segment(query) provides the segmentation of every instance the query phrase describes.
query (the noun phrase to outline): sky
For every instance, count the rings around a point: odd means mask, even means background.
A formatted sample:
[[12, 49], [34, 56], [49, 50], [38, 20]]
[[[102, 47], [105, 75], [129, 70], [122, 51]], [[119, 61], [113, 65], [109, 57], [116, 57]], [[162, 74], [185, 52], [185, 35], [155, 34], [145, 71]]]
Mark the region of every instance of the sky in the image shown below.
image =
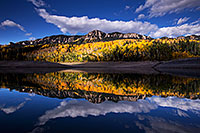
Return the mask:
[[7, 44], [10, 42], [15, 42], [27, 40], [32, 40], [45, 37], [47, 36], [64, 34], [67, 35], [82, 35], [96, 29], [108, 33], [113, 32], [132, 33], [136, 33], [150, 36], [154, 38], [157, 38], [165, 36], [170, 37], [186, 36], [195, 34], [200, 36], [200, 0], [0, 0], [0, 44]]

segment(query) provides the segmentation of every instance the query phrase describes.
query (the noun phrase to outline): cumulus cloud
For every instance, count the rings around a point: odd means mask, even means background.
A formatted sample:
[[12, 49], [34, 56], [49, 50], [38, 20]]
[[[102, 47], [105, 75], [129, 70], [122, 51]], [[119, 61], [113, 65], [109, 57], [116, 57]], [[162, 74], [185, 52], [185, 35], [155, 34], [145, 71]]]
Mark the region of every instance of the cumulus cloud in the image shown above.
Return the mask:
[[200, 1], [198, 0], [146, 0], [145, 4], [144, 5], [140, 5], [136, 10], [136, 12], [139, 12], [145, 9], [149, 9], [149, 13], [150, 17], [155, 17], [162, 16], [168, 13], [173, 13], [181, 11], [188, 8], [198, 8], [200, 5]]
[[141, 19], [145, 17], [145, 15], [144, 14], [140, 14], [140, 16], [139, 14], [137, 19]]
[[183, 18], [180, 18], [177, 23], [177, 24], [181, 24], [184, 23], [190, 19], [186, 17]]
[[46, 5], [44, 1], [42, 0], [26, 0], [29, 2], [33, 2], [31, 3], [37, 7], [41, 7]]
[[38, 12], [41, 17], [46, 20], [47, 23], [50, 23], [55, 25], [64, 33], [68, 32], [72, 34], [81, 33], [86, 33], [92, 30], [99, 29], [97, 30], [101, 30], [105, 32], [117, 32], [115, 31], [127, 33], [128, 32], [133, 32], [141, 34], [149, 34], [149, 33], [158, 29], [157, 25], [149, 23], [150, 22], [131, 21], [110, 21], [105, 19], [93, 18], [88, 18], [87, 16], [79, 17], [69, 17], [63, 16], [51, 15], [44, 9], [37, 9]]
[[171, 37], [175, 37], [188, 34], [192, 35], [193, 34], [200, 35], [200, 24], [194, 24], [196, 25], [188, 24], [184, 24], [179, 26], [166, 27], [160, 28], [156, 31], [151, 33], [150, 34], [151, 37], [161, 37], [166, 36]]
[[5, 27], [5, 26], [10, 27], [16, 27], [25, 32], [25, 31], [24, 27], [19, 24], [18, 24], [13, 21], [9, 20], [6, 20], [2, 22], [0, 26]]
[[[134, 21], [110, 21], [105, 19], [93, 18], [88, 18], [87, 16], [79, 17], [70, 17], [54, 15], [49, 14], [45, 9], [36, 9], [40, 17], [41, 16], [48, 23], [54, 24], [55, 25], [64, 33], [76, 34], [77, 33], [87, 33], [95, 29], [104, 31], [105, 32], [114, 32], [119, 31], [117, 32], [132, 33], [137, 33], [142, 34], [149, 35], [152, 37], [164, 37], [162, 36], [175, 37], [180, 36], [188, 34], [194, 34], [199, 35], [200, 33], [200, 25], [196, 21], [195, 24], [187, 24], [179, 25], [187, 21], [189, 18], [185, 17], [178, 20], [177, 24], [180, 24], [177, 26], [168, 27], [164, 27], [158, 28], [157, 24], [152, 24], [148, 22]], [[141, 19], [145, 17], [145, 15], [144, 14], [140, 14], [137, 19]]]
[[69, 100], [71, 101], [62, 101], [59, 106], [52, 110], [47, 111], [45, 114], [40, 117], [39, 116], [39, 121], [38, 125], [44, 125], [48, 120], [58, 118], [68, 117], [72, 117], [74, 118], [79, 116], [83, 117], [87, 117], [88, 115], [97, 116], [101, 115], [105, 115], [108, 113], [135, 113], [148, 112], [153, 109], [156, 109], [157, 107], [158, 106], [154, 104], [144, 100], [140, 100], [136, 102], [127, 102], [121, 101], [117, 103], [115, 103], [108, 101], [105, 102], [100, 104], [93, 104], [87, 101]]

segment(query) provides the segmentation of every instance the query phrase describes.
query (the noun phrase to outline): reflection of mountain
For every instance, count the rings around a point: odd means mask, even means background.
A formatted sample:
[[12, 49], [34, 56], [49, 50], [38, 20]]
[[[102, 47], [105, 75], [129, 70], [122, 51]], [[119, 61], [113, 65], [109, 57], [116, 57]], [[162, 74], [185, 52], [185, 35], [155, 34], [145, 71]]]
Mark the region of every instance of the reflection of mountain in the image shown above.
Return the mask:
[[63, 98], [71, 97], [72, 98], [84, 98], [91, 102], [96, 103], [100, 103], [107, 100], [114, 101], [120, 101], [124, 100], [131, 101], [135, 101], [138, 99], [144, 99], [145, 97], [154, 96], [154, 95], [166, 97], [171, 96], [183, 97], [192, 99], [199, 98], [200, 86], [200, 79], [192, 78], [178, 77], [166, 75], [150, 75], [128, 74], [118, 74], [80, 73], [61, 73], [55, 72], [57, 73], [37, 74], [0, 74], [0, 86], [3, 88], [7, 88], [14, 89], [18, 91], [23, 92], [33, 93], [41, 95], [50, 97]]

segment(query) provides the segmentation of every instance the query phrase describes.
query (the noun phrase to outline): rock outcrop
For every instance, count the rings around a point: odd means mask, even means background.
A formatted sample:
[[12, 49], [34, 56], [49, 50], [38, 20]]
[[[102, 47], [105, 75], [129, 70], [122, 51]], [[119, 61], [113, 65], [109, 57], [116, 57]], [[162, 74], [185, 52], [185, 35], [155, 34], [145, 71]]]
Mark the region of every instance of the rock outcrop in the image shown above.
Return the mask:
[[101, 31], [97, 30], [94, 30], [85, 35], [76, 35], [72, 36], [64, 35], [55, 35], [47, 37], [40, 39], [32, 40], [28, 41], [24, 41], [18, 42], [14, 44], [13, 42], [12, 45], [29, 45], [46, 44], [63, 44], [72, 43], [76, 44], [87, 43], [101, 41], [107, 41], [121, 39], [152, 39], [149, 36], [141, 35], [134, 33], [125, 33], [127, 34], [117, 32], [109, 33], [105, 33]]

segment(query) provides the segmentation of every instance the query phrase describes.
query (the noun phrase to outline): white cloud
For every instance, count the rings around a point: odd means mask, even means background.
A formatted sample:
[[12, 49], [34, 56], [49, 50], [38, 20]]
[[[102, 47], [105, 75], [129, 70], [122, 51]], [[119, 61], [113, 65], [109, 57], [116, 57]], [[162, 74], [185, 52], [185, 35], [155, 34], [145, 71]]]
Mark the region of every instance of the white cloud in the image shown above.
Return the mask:
[[149, 13], [150, 17], [155, 17], [162, 16], [168, 13], [173, 13], [181, 11], [188, 8], [198, 8], [200, 5], [200, 0], [146, 0], [145, 4], [144, 5], [140, 5], [136, 10], [136, 12], [139, 12], [143, 10], [148, 8], [149, 9]]
[[141, 34], [149, 34], [149, 33], [158, 29], [157, 25], [149, 23], [150, 22], [131, 21], [111, 21], [104, 19], [95, 18], [91, 18], [91, 19], [86, 16], [80, 17], [69, 17], [63, 16], [51, 15], [44, 9], [37, 9], [38, 12], [41, 17], [45, 19], [47, 23], [51, 23], [55, 25], [64, 33], [68, 32], [72, 34], [81, 33], [86, 33], [96, 29], [101, 30], [105, 32], [117, 32], [115, 31], [127, 33], [128, 32], [133, 32]]
[[36, 38], [34, 37], [30, 37], [29, 40], [36, 40]]
[[[54, 24], [55, 25], [64, 33], [76, 34], [77, 33], [87, 33], [95, 29], [104, 31], [105, 32], [115, 32], [134, 33], [149, 35], [152, 37], [164, 37], [162, 36], [175, 37], [180, 36], [188, 34], [194, 34], [199, 35], [200, 33], [200, 24], [185, 24], [177, 26], [168, 27], [164, 27], [158, 28], [157, 24], [152, 24], [148, 22], [134, 21], [110, 21], [105, 19], [93, 18], [88, 18], [87, 16], [79, 17], [70, 17], [54, 15], [49, 14], [45, 9], [35, 9], [37, 10], [39, 15], [48, 23]], [[179, 19], [178, 24], [180, 24], [186, 22], [189, 18], [184, 17], [186, 18], [183, 18]], [[138, 19], [144, 18], [146, 16], [143, 14], [138, 15]]]
[[125, 10], [131, 9], [130, 8], [130, 6], [125, 6]]
[[200, 24], [193, 25], [191, 24], [182, 24], [184, 25], [169, 27], [165, 27], [161, 28], [154, 32], [150, 33], [150, 36], [153, 37], [161, 37], [166, 36], [171, 37], [175, 37], [183, 35], [189, 34], [193, 35], [192, 34], [200, 35]]
[[184, 18], [180, 18], [177, 23], [177, 24], [181, 24], [189, 20], [189, 18], [185, 17]]
[[48, 121], [51, 119], [61, 118], [66, 117], [72, 117], [74, 118], [79, 116], [83, 117], [87, 117], [88, 115], [97, 116], [101, 115], [105, 115], [108, 113], [139, 113], [144, 112], [146, 113], [153, 109], [156, 109], [157, 107], [158, 106], [154, 104], [144, 100], [140, 100], [136, 102], [133, 102], [121, 101], [117, 103], [115, 103], [108, 101], [105, 102], [100, 104], [93, 104], [89, 102], [84, 100], [84, 101], [75, 100], [72, 100], [68, 101], [62, 101], [58, 107], [52, 110], [47, 111], [45, 114], [40, 117], [39, 116], [39, 121], [38, 125], [43, 125]]
[[16, 27], [25, 32], [25, 31], [24, 27], [19, 24], [18, 24], [13, 21], [9, 20], [6, 20], [2, 22], [0, 26], [5, 27], [5, 26], [12, 27]]
[[27, 33], [24, 35], [29, 36], [33, 35], [31, 34], [33, 33]]
[[200, 17], [199, 19], [191, 23], [191, 24], [195, 24], [200, 23]]
[[29, 2], [33, 2], [31, 3], [37, 7], [41, 7], [46, 5], [44, 1], [42, 0], [26, 0]]
[[141, 19], [145, 17], [145, 15], [144, 14], [140, 14], [140, 16], [139, 14], [137, 19]]

